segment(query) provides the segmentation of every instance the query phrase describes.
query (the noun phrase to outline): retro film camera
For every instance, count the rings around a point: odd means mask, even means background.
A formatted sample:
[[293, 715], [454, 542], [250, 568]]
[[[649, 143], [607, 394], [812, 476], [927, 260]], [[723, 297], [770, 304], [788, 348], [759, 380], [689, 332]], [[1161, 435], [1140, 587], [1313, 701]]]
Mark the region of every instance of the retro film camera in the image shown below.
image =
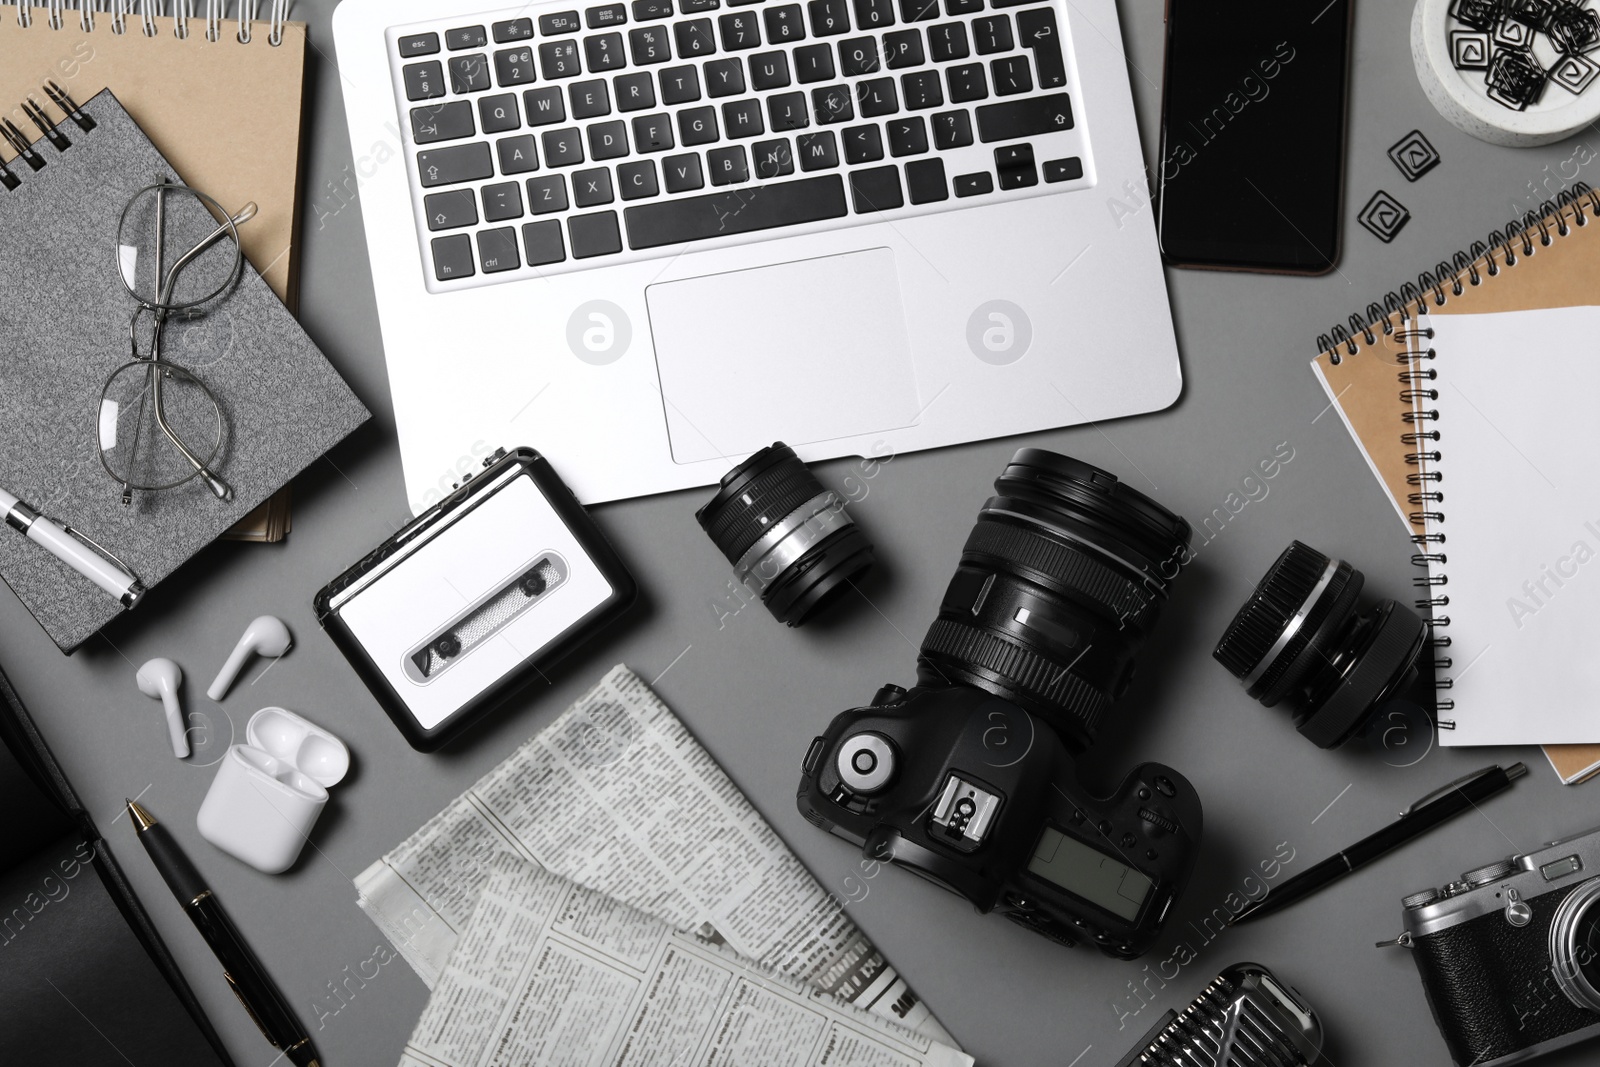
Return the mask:
[[1177, 771], [1153, 762], [1135, 768], [1109, 797], [1095, 797], [1079, 783], [1073, 758], [1089, 746], [1105, 713], [1131, 682], [1135, 657], [1189, 551], [1187, 522], [1093, 466], [1047, 451], [1023, 448], [1002, 473], [968, 540], [937, 617], [921, 644], [916, 687], [883, 686], [869, 706], [845, 711], [809, 746], [797, 801], [807, 820], [861, 847], [866, 857], [898, 864], [960, 896], [1063, 944], [1092, 943], [1112, 957], [1134, 958], [1149, 948], [1193, 868], [1201, 832], [1201, 805], [1192, 787]]

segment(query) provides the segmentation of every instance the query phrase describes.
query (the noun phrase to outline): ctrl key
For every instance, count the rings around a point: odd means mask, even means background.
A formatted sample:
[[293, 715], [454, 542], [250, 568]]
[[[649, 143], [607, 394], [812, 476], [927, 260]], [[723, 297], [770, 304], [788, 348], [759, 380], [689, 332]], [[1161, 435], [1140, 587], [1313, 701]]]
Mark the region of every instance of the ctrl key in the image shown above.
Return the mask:
[[473, 276], [476, 272], [471, 236], [465, 234], [436, 238], [432, 243], [432, 248], [436, 278], [442, 282]]

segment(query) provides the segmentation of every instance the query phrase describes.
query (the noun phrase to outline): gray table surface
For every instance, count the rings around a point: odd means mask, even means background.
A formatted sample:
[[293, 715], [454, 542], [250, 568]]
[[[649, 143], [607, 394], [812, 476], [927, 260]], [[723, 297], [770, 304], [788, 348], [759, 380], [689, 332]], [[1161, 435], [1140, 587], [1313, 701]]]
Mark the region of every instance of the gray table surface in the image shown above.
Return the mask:
[[[798, 633], [776, 624], [759, 605], [722, 617], [729, 570], [692, 521], [703, 491], [602, 506], [597, 517], [639, 575], [646, 604], [632, 622], [446, 754], [413, 753], [312, 620], [312, 593], [397, 525], [405, 507], [351, 153], [329, 27], [332, 0], [301, 0], [293, 12], [312, 26], [301, 318], [376, 416], [374, 424], [297, 482], [293, 535], [282, 545], [218, 545], [160, 588], [137, 615], [66, 659], [8, 593], [0, 594], [0, 658], [121, 860], [239, 1065], [265, 1067], [273, 1059], [118, 815], [123, 796], [139, 795], [188, 848], [313, 1033], [329, 1067], [392, 1065], [427, 997], [423, 983], [398, 959], [361, 981], [382, 935], [356, 907], [351, 878], [427, 819], [620, 660], [654, 685], [827, 888], [859, 900], [850, 910], [968, 1051], [989, 1067], [1109, 1066], [1165, 1008], [1181, 1005], [1224, 965], [1251, 958], [1279, 970], [1322, 1012], [1335, 1064], [1447, 1066], [1409, 954], [1372, 945], [1400, 931], [1399, 896], [1490, 860], [1590, 828], [1599, 785], [1561, 787], [1538, 750], [1444, 751], [1424, 732], [1394, 737], [1391, 748], [1321, 752], [1298, 736], [1284, 716], [1251, 703], [1208, 653], [1231, 614], [1284, 544], [1299, 537], [1364, 569], [1372, 593], [1409, 598], [1411, 545], [1307, 366], [1316, 333], [1529, 206], [1534, 187], [1593, 157], [1594, 132], [1536, 151], [1494, 148], [1454, 131], [1429, 108], [1411, 71], [1405, 2], [1361, 3], [1356, 11], [1344, 256], [1336, 273], [1316, 279], [1169, 271], [1187, 386], [1177, 406], [1155, 416], [894, 458], [871, 479], [855, 514], [877, 544], [881, 563], [862, 602]], [[1282, 442], [1294, 452], [1268, 491], [1200, 547], [1086, 773], [1104, 785], [1144, 758], [1180, 767], [1204, 798], [1207, 833], [1194, 880], [1159, 949], [1132, 965], [1053, 945], [894, 870], [861, 883], [851, 849], [805, 825], [793, 806], [798, 763], [808, 741], [837, 711], [866, 701], [882, 681], [905, 681], [976, 510], [1012, 450], [1024, 443], [1051, 447], [1106, 467], [1191, 519], [1217, 509]], [[280, 877], [257, 874], [201, 841], [192, 821], [226, 739], [269, 703], [295, 709], [345, 738], [356, 758], [297, 867]], [[1195, 925], [1286, 843], [1291, 874], [1371, 831], [1420, 795], [1474, 768], [1522, 758], [1533, 772], [1506, 795], [1273, 920], [1208, 939]], [[203, 752], [186, 764], [172, 759], [158, 708], [134, 689], [134, 665], [161, 654], [187, 670], [186, 699], [215, 729]], [[1122, 28], [1147, 156], [1155, 143], [1162, 47], [1161, 0], [1124, 1]], [[279, 614], [297, 634], [296, 649], [263, 674], [258, 664], [220, 706], [202, 690], [250, 617]], [[1353, 220], [1377, 188], [1396, 195], [1414, 215], [1394, 244], [1382, 245]], [[1414, 127], [1437, 145], [1443, 164], [1411, 186], [1384, 153]], [[1182, 939], [1197, 957], [1167, 982], [1155, 970]], [[819, 469], [831, 485], [853, 472], [842, 461]], [[1593, 1049], [1550, 1058], [1551, 1065], [1590, 1062]]]

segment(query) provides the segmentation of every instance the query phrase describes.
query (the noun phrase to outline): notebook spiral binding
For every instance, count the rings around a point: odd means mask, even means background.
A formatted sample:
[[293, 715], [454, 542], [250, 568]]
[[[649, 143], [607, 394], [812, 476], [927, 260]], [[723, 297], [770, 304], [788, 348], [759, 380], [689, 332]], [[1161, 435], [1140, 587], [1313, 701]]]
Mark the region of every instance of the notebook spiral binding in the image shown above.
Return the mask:
[[[1591, 222], [1586, 210], [1600, 218], [1600, 194], [1581, 181], [1462, 251], [1398, 290], [1387, 293], [1382, 304], [1375, 303], [1317, 338], [1318, 353], [1327, 352], [1334, 364], [1360, 352], [1356, 338], [1376, 346], [1378, 330], [1403, 346], [1397, 355], [1400, 401], [1407, 406], [1400, 416], [1407, 428], [1400, 438], [1407, 447], [1406, 462], [1417, 469], [1407, 475], [1410, 522], [1429, 531], [1411, 536], [1417, 550], [1411, 562], [1421, 568], [1447, 564], [1446, 535], [1433, 529], [1445, 522], [1439, 465], [1442, 458], [1437, 410], [1420, 406], [1438, 398], [1438, 371], [1427, 363], [1437, 358], [1435, 349], [1422, 345], [1434, 337], [1433, 328], [1420, 324], [1430, 305], [1445, 306], [1450, 295], [1461, 296], [1465, 283], [1474, 286], [1519, 262], [1518, 255], [1533, 255], [1535, 238], [1542, 247]], [[1437, 632], [1450, 625], [1450, 617], [1439, 610], [1449, 605], [1446, 574], [1432, 572], [1413, 579], [1414, 586], [1425, 593], [1415, 600], [1416, 609], [1429, 613], [1437, 691], [1451, 690], [1454, 681], [1444, 673], [1452, 668], [1450, 635]], [[1453, 699], [1436, 697], [1436, 711], [1454, 710]], [[1441, 729], [1454, 725], [1440, 720]]]
[[[69, 13], [75, 14], [78, 28], [85, 32], [94, 32], [97, 14], [107, 16], [112, 33], [128, 33], [131, 20], [145, 36], [156, 36], [161, 30], [158, 18], [166, 17], [167, 0], [46, 0], [42, 5], [35, 0], [0, 0], [0, 7], [14, 7], [17, 24], [24, 28], [34, 25], [36, 14], [41, 25], [60, 31], [67, 26]], [[205, 0], [205, 39], [215, 42], [222, 38], [224, 23], [231, 20], [227, 14], [228, 0]], [[261, 0], [237, 0], [235, 39], [244, 44], [251, 43], [253, 22], [257, 21]], [[173, 33], [182, 40], [190, 35], [189, 21], [195, 18], [195, 0], [173, 0]], [[291, 0], [271, 0], [269, 44], [280, 45]]]
[[[41, 171], [47, 164], [47, 158], [38, 151], [21, 129], [8, 118], [0, 118], [0, 139], [18, 153], [9, 163], [26, 165], [31, 172]], [[59, 152], [64, 152], [71, 147], [72, 142], [40, 104], [30, 96], [21, 106], [21, 110], [47, 141]], [[63, 114], [86, 133], [96, 127], [94, 119], [82, 111], [67, 91], [54, 81], [45, 83], [43, 91]], [[13, 191], [21, 185], [21, 180], [0, 157], [0, 190]]]

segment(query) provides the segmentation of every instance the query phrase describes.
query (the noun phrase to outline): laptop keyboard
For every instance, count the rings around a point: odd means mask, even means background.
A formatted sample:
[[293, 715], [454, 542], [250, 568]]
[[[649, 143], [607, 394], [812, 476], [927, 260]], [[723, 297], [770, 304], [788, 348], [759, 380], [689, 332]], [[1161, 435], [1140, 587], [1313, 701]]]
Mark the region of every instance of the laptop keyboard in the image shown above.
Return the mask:
[[908, 217], [1076, 189], [1092, 184], [1087, 138], [1074, 107], [1077, 80], [1064, 18], [1053, 4], [1022, 0], [631, 0], [571, 10], [550, 4], [388, 30], [423, 256], [435, 291], [672, 254], [688, 249]]

